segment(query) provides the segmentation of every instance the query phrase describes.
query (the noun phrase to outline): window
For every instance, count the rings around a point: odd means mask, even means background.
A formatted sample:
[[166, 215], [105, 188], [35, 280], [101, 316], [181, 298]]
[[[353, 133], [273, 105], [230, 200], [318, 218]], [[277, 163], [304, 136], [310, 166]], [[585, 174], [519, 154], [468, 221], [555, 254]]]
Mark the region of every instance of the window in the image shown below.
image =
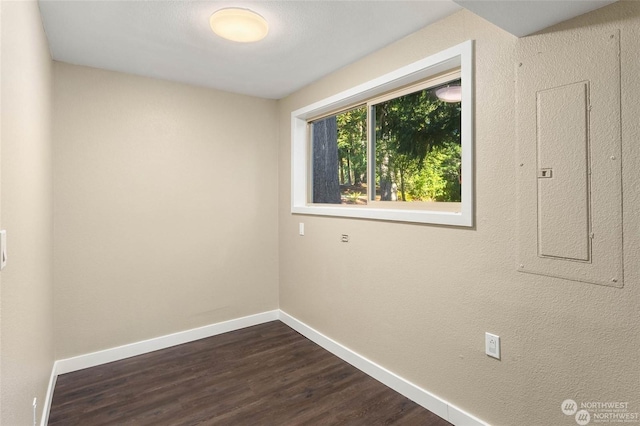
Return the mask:
[[473, 43], [469, 41], [357, 87], [292, 113], [292, 213], [299, 213], [466, 226], [472, 226], [472, 190], [473, 186], [472, 159], [472, 95], [473, 91], [472, 64]]
[[311, 176], [312, 188], [310, 196], [312, 203], [374, 205], [379, 201], [392, 201], [401, 203], [386, 203], [385, 208], [421, 208], [459, 212], [461, 197], [461, 84], [460, 73], [456, 71], [368, 101], [366, 105], [361, 105], [309, 122], [311, 134], [310, 138], [312, 155]]

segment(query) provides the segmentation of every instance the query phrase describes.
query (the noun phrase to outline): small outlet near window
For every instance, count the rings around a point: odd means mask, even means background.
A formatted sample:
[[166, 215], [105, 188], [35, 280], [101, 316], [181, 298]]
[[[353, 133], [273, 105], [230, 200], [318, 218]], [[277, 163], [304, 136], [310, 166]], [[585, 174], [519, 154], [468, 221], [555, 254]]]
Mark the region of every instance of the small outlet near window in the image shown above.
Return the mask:
[[341, 242], [345, 243], [349, 242], [349, 235], [347, 234], [342, 234], [341, 237]]

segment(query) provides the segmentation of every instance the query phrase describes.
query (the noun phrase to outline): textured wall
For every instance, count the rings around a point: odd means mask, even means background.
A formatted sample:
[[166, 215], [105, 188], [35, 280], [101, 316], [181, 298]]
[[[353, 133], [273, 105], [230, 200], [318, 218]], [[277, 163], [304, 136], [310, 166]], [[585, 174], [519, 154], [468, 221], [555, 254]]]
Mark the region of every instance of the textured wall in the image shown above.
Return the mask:
[[36, 1], [2, 2], [2, 112], [1, 116], [2, 166], [1, 183], [2, 189], [1, 228], [8, 231], [8, 265], [2, 272], [1, 301], [1, 329], [0, 382], [2, 402], [0, 425], [32, 425], [32, 400], [36, 396], [42, 408], [53, 362], [52, 291], [52, 240], [51, 97], [51, 60]]
[[[1, 191], [2, 155], [1, 156], [2, 146], [2, 85], [0, 79], [0, 230], [2, 225], [1, 208], [2, 202]], [[0, 272], [0, 356], [2, 353], [2, 302], [1, 304], [2, 296], [2, 276]], [[0, 1], [0, 77], [1, 79], [2, 63], [2, 51], [1, 47], [2, 43], [2, 4]], [[2, 407], [3, 394], [2, 387], [2, 366], [0, 360], [0, 418], [1, 420], [3, 411]]]
[[[466, 11], [457, 13], [355, 63], [303, 89], [280, 102], [280, 308], [359, 353], [484, 420], [497, 425], [573, 425], [576, 421], [560, 412], [561, 401], [570, 398], [580, 401], [628, 401], [630, 410], [640, 412], [638, 337], [640, 296], [637, 257], [640, 245], [639, 154], [637, 150], [640, 88], [637, 84], [640, 17], [640, 3], [622, 2], [576, 19], [539, 35], [519, 40]], [[475, 118], [476, 228], [466, 229], [290, 214], [290, 112], [468, 39], [476, 39], [476, 114]], [[517, 230], [515, 94], [514, 85], [517, 56], [580, 40], [581, 33], [614, 28], [621, 28], [623, 94], [622, 98], [623, 142], [625, 288], [619, 289], [516, 272]], [[489, 358], [484, 354], [484, 331], [502, 336], [502, 361]], [[298, 222], [305, 222], [305, 237], [298, 236]], [[349, 244], [339, 242], [342, 233], [351, 235]]]
[[57, 360], [277, 308], [277, 115], [276, 102], [162, 81], [59, 63], [54, 63], [54, 117], [55, 331]]

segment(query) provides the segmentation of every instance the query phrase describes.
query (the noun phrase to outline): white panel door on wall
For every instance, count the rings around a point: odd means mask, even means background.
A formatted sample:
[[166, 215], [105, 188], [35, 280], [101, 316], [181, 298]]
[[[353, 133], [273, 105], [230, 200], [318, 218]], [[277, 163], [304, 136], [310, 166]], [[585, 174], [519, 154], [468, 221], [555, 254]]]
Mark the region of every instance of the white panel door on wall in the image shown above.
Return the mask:
[[582, 39], [577, 43], [521, 59], [517, 62], [516, 107], [518, 142], [518, 226], [519, 232], [518, 271], [616, 287], [623, 287], [621, 148], [620, 119], [620, 44], [618, 32], [602, 32]]

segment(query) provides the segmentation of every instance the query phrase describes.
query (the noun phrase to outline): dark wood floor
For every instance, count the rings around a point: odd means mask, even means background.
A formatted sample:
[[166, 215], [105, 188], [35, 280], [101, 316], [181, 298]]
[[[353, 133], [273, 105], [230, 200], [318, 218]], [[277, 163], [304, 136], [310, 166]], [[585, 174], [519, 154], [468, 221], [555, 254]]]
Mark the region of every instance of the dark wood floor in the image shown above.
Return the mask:
[[55, 387], [49, 421], [49, 425], [221, 425], [377, 425], [389, 424], [445, 426], [449, 423], [346, 363], [278, 321], [275, 321], [116, 362], [59, 376]]

